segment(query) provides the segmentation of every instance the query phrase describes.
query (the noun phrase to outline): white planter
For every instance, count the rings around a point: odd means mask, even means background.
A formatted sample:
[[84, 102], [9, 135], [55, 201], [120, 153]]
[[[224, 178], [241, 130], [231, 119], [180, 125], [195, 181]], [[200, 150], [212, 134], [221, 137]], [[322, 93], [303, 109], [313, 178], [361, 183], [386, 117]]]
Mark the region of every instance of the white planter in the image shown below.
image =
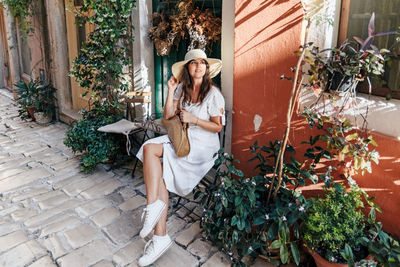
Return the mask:
[[52, 120], [52, 116], [47, 114], [43, 112], [35, 112], [34, 115], [37, 123], [41, 125], [45, 125], [50, 123]]

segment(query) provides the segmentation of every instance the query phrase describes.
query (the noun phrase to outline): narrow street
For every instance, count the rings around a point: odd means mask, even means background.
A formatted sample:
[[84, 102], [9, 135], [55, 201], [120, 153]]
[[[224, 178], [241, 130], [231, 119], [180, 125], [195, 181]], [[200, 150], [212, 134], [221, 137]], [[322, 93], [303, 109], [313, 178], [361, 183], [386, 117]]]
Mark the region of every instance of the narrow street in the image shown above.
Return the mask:
[[[14, 267], [19, 266], [59, 266], [68, 267], [91, 266], [101, 267], [116, 266], [137, 266], [137, 259], [141, 256], [145, 243], [138, 235], [142, 225], [141, 215], [145, 202], [145, 186], [140, 175], [132, 179], [128, 167], [109, 171], [107, 166], [99, 166], [94, 173], [87, 175], [79, 171], [79, 159], [63, 144], [64, 134], [68, 128], [66, 124], [56, 123], [44, 127], [32, 122], [21, 121], [18, 115], [18, 108], [9, 91], [0, 88], [0, 266]], [[210, 243], [203, 241], [198, 217], [181, 208], [176, 211], [170, 208], [167, 225], [168, 233], [176, 240], [168, 252], [157, 261], [154, 266], [170, 267], [213, 266], [230, 266], [230, 261]], [[184, 205], [197, 214], [201, 214], [201, 208], [191, 201]]]

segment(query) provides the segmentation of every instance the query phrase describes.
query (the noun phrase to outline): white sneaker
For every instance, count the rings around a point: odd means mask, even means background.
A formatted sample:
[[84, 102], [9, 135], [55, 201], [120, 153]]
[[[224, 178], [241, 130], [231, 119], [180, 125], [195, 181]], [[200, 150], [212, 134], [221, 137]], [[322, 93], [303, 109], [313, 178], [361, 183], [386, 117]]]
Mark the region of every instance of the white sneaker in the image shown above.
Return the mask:
[[144, 253], [143, 255], [138, 261], [139, 266], [147, 266], [153, 263], [164, 253], [165, 253], [172, 244], [172, 242], [171, 238], [167, 235], [165, 236], [160, 238], [160, 237], [156, 238], [154, 237], [146, 243], [146, 245], [144, 249]]
[[142, 230], [140, 232], [140, 236], [141, 238], [145, 238], [153, 229], [159, 220], [166, 207], [166, 203], [158, 199], [153, 203], [146, 206], [143, 211], [142, 216], [142, 222], [145, 214], [145, 218]]

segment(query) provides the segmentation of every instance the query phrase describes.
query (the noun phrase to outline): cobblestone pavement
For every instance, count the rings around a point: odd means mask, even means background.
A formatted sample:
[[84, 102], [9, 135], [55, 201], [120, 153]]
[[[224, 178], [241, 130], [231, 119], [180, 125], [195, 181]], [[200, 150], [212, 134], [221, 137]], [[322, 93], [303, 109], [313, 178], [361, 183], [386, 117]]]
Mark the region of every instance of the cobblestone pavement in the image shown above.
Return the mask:
[[[19, 266], [41, 267], [54, 266], [70, 267], [89, 266], [103, 267], [114, 266], [137, 266], [137, 259], [141, 256], [145, 243], [138, 235], [142, 224], [140, 220], [142, 210], [145, 204], [145, 188], [141, 174], [133, 179], [127, 169], [107, 170], [106, 166], [100, 166], [94, 173], [87, 175], [79, 172], [79, 159], [63, 143], [64, 135], [68, 125], [58, 123], [42, 126], [32, 122], [21, 121], [18, 116], [17, 107], [8, 91], [0, 88], [0, 266], [12, 267]], [[167, 224], [168, 233], [176, 240], [171, 248], [153, 266], [189, 267], [194, 266], [230, 266], [229, 260], [209, 243], [202, 240], [202, 234], [197, 217], [183, 209], [174, 210], [170, 209]], [[200, 215], [200, 208], [194, 202], [186, 202], [186, 207]]]
[[[16, 267], [20, 266], [41, 267], [59, 266], [66, 267], [94, 266], [98, 267], [121, 266], [137, 266], [137, 260], [142, 254], [145, 243], [138, 235], [142, 225], [140, 220], [142, 211], [145, 205], [145, 188], [141, 170], [137, 171], [134, 180], [131, 176], [129, 166], [111, 170], [105, 165], [99, 166], [96, 171], [90, 174], [81, 173], [79, 165], [80, 161], [63, 143], [67, 125], [62, 123], [55, 123], [43, 127], [34, 122], [20, 121], [17, 105], [8, 91], [0, 88], [0, 267]], [[165, 267], [188, 267], [197, 266], [208, 267], [231, 266], [229, 259], [209, 242], [202, 240], [202, 231], [199, 225], [199, 218], [193, 214], [201, 214], [201, 208], [192, 201], [182, 200], [186, 208], [174, 209], [170, 206], [177, 199], [171, 199], [167, 223], [167, 231], [175, 241], [172, 247], [152, 266]], [[250, 263], [253, 267], [267, 266], [264, 261], [258, 259]]]

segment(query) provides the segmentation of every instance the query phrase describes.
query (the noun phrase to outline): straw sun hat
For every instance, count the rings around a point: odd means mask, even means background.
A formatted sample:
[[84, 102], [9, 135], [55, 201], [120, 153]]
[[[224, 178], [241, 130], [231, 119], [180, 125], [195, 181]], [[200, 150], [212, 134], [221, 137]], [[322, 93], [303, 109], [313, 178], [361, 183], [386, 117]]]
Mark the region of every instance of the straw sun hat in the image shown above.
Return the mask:
[[196, 59], [200, 59], [198, 58], [204, 59], [208, 62], [209, 66], [209, 71], [211, 79], [212, 78], [216, 76], [221, 71], [222, 65], [222, 61], [218, 59], [211, 58], [207, 58], [207, 56], [203, 50], [199, 49], [195, 49], [188, 51], [185, 56], [185, 59], [174, 64], [173, 63], [172, 70], [173, 76], [179, 79], [180, 79], [183, 71], [184, 65], [190, 61]]

